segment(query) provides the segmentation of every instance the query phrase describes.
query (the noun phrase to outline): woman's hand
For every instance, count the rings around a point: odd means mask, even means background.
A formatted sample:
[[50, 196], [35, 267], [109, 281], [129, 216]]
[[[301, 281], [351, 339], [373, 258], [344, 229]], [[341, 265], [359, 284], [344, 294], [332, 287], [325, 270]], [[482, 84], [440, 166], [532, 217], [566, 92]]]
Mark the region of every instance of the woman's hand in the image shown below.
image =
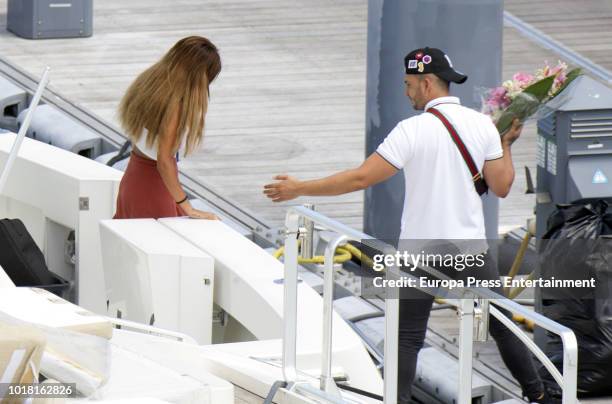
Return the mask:
[[213, 213], [209, 212], [205, 212], [194, 208], [189, 204], [185, 203], [180, 205], [181, 207], [190, 218], [198, 219], [213, 220], [220, 220], [218, 216], [217, 216]]

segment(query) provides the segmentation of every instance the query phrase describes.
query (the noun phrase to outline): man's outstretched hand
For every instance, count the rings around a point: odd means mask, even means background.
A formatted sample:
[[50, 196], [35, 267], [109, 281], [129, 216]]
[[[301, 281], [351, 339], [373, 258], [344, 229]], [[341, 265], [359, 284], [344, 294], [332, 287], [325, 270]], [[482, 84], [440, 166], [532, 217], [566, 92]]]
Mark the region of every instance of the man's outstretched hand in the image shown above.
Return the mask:
[[281, 202], [294, 199], [299, 196], [299, 187], [300, 181], [287, 175], [278, 175], [273, 178], [279, 182], [277, 182], [265, 185], [263, 193], [274, 202]]

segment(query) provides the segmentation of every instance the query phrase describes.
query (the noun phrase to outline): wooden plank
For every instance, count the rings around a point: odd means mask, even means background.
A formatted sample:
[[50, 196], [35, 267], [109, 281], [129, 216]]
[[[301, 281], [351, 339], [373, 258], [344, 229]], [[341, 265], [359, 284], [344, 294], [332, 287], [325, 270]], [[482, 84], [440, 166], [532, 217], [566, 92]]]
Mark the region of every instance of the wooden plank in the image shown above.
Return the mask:
[[580, 1], [566, 0], [550, 0], [534, 2], [522, 0], [506, 0], [504, 4], [505, 9], [546, 34], [560, 41], [567, 46], [605, 68], [612, 69], [612, 60], [609, 56], [612, 50], [612, 2], [605, 0], [584, 0]]
[[[117, 125], [115, 109], [123, 92], [136, 75], [154, 61], [180, 37], [191, 34], [208, 35], [219, 45], [224, 63], [224, 71], [212, 87], [212, 101], [207, 123], [207, 133], [202, 152], [181, 162], [188, 170], [249, 207], [255, 207], [278, 222], [284, 214], [282, 208], [267, 201], [261, 193], [261, 186], [275, 174], [297, 167], [306, 175], [314, 177], [358, 164], [363, 157], [363, 135], [365, 108], [365, 30], [366, 4], [364, 0], [347, 2], [311, 1], [259, 1], [203, 2], [192, 0], [176, 2], [140, 1], [126, 2], [112, 0], [95, 3], [95, 25], [93, 38], [46, 41], [25, 41], [5, 32], [0, 37], [0, 51], [34, 74], [46, 62], [54, 67], [53, 86]], [[330, 206], [328, 212], [337, 213], [360, 228], [362, 196], [354, 193], [346, 198], [317, 201]], [[336, 146], [341, 149], [342, 153], [321, 153]], [[261, 147], [248, 147], [254, 138]], [[5, 7], [6, 0], [1, 0], [0, 9]]]

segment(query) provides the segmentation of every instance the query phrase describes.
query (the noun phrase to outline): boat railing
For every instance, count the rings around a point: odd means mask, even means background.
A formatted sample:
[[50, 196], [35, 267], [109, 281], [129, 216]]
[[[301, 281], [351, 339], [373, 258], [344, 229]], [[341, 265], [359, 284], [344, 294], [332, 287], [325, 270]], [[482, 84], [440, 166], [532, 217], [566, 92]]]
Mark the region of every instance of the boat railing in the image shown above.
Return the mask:
[[[457, 404], [467, 404], [472, 402], [472, 370], [474, 331], [475, 321], [487, 325], [489, 314], [497, 318], [515, 334], [548, 370], [561, 388], [563, 393], [562, 404], [577, 404], [577, 381], [578, 349], [576, 338], [572, 330], [487, 289], [481, 288], [466, 288], [469, 295], [459, 299], [450, 300], [458, 309], [460, 326], [458, 346], [459, 371], [457, 397]], [[373, 237], [349, 227], [344, 224], [303, 206], [288, 207], [285, 223], [286, 229], [284, 255], [284, 306], [282, 366], [284, 381], [287, 389], [312, 393], [312, 387], [299, 382], [296, 365], [298, 265], [298, 241], [311, 226], [304, 226], [304, 222], [310, 222], [337, 234], [328, 244], [325, 251], [323, 301], [323, 325], [320, 386], [316, 393], [319, 399], [324, 398], [329, 402], [343, 402], [331, 373], [334, 270], [333, 258], [337, 247], [348, 241], [374, 240]], [[397, 297], [385, 296], [384, 390], [384, 404], [397, 403], [399, 301]], [[559, 371], [542, 350], [522, 330], [500, 311], [497, 307], [522, 316], [550, 332], [560, 336], [563, 347], [563, 374]], [[395, 254], [395, 249], [387, 244], [377, 242], [377, 249], [384, 254]], [[399, 276], [399, 269], [395, 267], [386, 267], [387, 275]], [[413, 276], [402, 272], [402, 276]], [[480, 311], [480, 305], [485, 309]]]

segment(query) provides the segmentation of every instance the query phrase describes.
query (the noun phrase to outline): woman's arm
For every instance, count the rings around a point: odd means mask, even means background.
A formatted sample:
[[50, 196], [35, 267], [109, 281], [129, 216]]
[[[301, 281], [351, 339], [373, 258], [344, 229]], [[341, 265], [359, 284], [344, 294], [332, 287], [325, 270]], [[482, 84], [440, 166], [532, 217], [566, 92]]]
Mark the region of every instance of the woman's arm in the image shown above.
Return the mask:
[[212, 213], [200, 211], [192, 207], [189, 200], [185, 199], [187, 195], [182, 188], [178, 178], [178, 173], [176, 168], [174, 144], [178, 135], [177, 131], [178, 127], [178, 109], [175, 109], [168, 124], [167, 130], [160, 134], [158, 138], [157, 169], [165, 185], [175, 202], [183, 201], [179, 205], [189, 217], [204, 219], [218, 219], [218, 217]]

